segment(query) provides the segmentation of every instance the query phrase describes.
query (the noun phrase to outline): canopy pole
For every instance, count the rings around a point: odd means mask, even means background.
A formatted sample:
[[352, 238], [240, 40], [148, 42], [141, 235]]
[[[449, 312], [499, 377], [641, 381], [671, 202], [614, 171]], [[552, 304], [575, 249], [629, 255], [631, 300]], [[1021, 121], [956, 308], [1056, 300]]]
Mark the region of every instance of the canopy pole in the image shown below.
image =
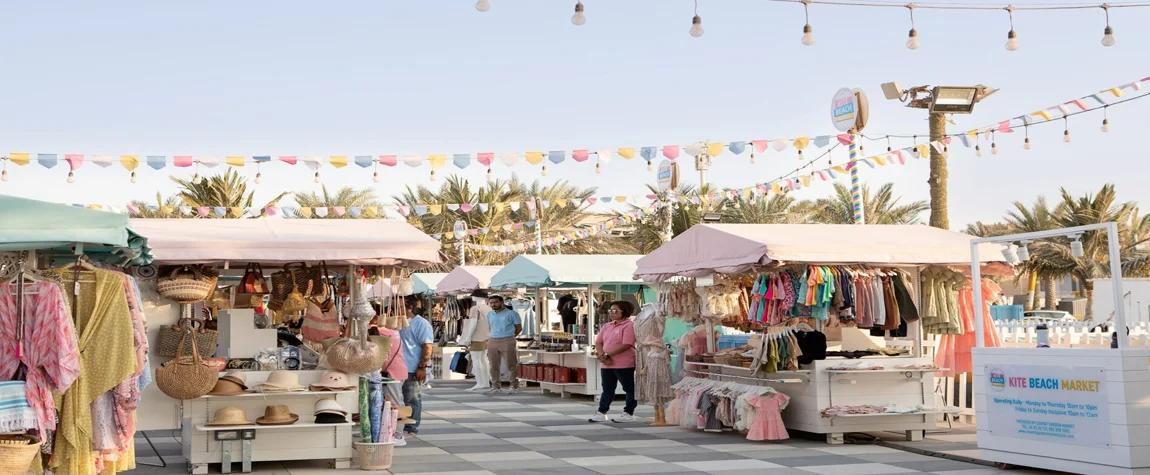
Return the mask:
[[[587, 288], [588, 290], [588, 305], [587, 328], [587, 334], [588, 338], [587, 343], [588, 347], [595, 344], [595, 331], [596, 309], [595, 292], [597, 285], [593, 284], [589, 284]], [[602, 348], [596, 348], [597, 351], [602, 351]]]

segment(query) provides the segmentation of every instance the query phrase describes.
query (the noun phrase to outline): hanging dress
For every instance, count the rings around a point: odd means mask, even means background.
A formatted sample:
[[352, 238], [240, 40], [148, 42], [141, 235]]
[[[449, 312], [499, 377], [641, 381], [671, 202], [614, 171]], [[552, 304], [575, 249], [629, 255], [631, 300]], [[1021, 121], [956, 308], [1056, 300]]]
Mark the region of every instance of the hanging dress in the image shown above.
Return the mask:
[[636, 384], [636, 399], [641, 403], [656, 406], [663, 406], [676, 396], [671, 387], [671, 370], [670, 353], [662, 339], [665, 329], [666, 317], [656, 304], [647, 304], [633, 322], [633, 329], [637, 343], [635, 372]]

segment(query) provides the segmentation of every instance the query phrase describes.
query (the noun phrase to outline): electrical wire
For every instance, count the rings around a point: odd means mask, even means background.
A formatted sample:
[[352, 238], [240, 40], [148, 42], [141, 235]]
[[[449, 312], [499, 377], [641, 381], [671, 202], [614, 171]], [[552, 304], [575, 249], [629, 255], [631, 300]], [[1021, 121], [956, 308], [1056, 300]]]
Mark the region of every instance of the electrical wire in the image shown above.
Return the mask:
[[1075, 10], [1105, 8], [1141, 8], [1150, 7], [1150, 3], [1141, 2], [1135, 3], [1124, 3], [1120, 2], [1103, 4], [1096, 3], [1088, 4], [1042, 4], [1020, 5], [967, 5], [947, 2], [909, 3], [884, 2], [872, 0], [864, 1], [827, 0], [764, 0], [775, 3], [802, 3], [816, 5], [855, 7], [898, 8], [905, 8], [913, 4], [915, 8], [943, 10], [995, 11], [1010, 8], [1017, 11], [1046, 11]]

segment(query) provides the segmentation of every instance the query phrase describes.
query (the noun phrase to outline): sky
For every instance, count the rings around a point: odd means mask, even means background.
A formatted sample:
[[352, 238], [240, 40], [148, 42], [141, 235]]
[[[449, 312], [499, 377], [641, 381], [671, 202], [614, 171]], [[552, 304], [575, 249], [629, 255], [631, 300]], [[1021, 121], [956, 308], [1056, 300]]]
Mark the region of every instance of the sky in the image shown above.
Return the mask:
[[[1013, 53], [1004, 49], [1009, 22], [1005, 12], [916, 10], [915, 20], [922, 46], [913, 52], [904, 46], [910, 24], [907, 9], [811, 5], [810, 18], [818, 43], [802, 46], [802, 5], [754, 0], [698, 0], [705, 36], [695, 39], [688, 34], [696, 3], [689, 0], [586, 0], [586, 25], [571, 25], [574, 0], [491, 0], [490, 12], [477, 12], [472, 1], [344, 1], [250, 0], [242, 2], [67, 1], [26, 2], [0, 1], [0, 68], [0, 153], [17, 152], [99, 155], [355, 155], [514, 152], [633, 147], [836, 134], [829, 117], [831, 97], [841, 87], [861, 88], [872, 100], [867, 136], [927, 134], [926, 113], [883, 98], [879, 84], [895, 80], [903, 86], [983, 84], [1001, 89], [969, 115], [956, 115], [952, 132], [984, 126], [1149, 76], [1145, 61], [1150, 32], [1136, 25], [1150, 23], [1150, 8], [1111, 9], [1117, 46], [1102, 48], [1103, 10], [1016, 12], [1014, 22], [1022, 47]], [[976, 157], [972, 149], [950, 146], [950, 223], [956, 230], [976, 220], [998, 221], [1012, 202], [1057, 197], [1060, 187], [1077, 196], [1116, 183], [1120, 199], [1150, 203], [1142, 166], [1146, 151], [1139, 141], [1150, 128], [1150, 100], [1131, 102], [1107, 111], [1112, 131], [1101, 133], [1101, 112], [1070, 117], [1071, 143], [1064, 143], [1061, 122], [1031, 128], [1032, 151], [1023, 151], [1021, 132], [996, 138], [1000, 154]], [[120, 204], [174, 192], [169, 173], [191, 178], [193, 169], [138, 170], [138, 183], [130, 184], [126, 170], [83, 165], [74, 184], [66, 184], [67, 166], [44, 169], [35, 164], [9, 168], [10, 182], [0, 183], [0, 193], [68, 203]], [[552, 165], [546, 178], [530, 165], [493, 166], [495, 175], [598, 187], [600, 195], [637, 195], [656, 179], [643, 160], [614, 160], [595, 175], [593, 161]], [[775, 179], [802, 165], [793, 150], [767, 153], [751, 165], [748, 154], [718, 156], [706, 178], [712, 186], [740, 188]], [[387, 200], [409, 185], [428, 184], [428, 167], [410, 167], [381, 168], [382, 184], [372, 185], [370, 168], [321, 169], [325, 186], [371, 186]], [[863, 181], [874, 187], [890, 181], [904, 201], [928, 199], [928, 161], [912, 160], [905, 165], [862, 170]], [[263, 168], [256, 204], [285, 191], [317, 191], [309, 169], [273, 163]], [[479, 186], [487, 170], [477, 164], [458, 172], [449, 162], [439, 173], [459, 173]], [[797, 196], [810, 199], [831, 193], [831, 183], [817, 183]], [[882, 139], [864, 144], [870, 155], [887, 148]], [[699, 182], [692, 166], [684, 162], [684, 183]], [[838, 164], [848, 159], [845, 147], [827, 157]], [[894, 148], [912, 145], [910, 139], [895, 139]], [[250, 166], [238, 170], [250, 178], [257, 172]], [[963, 4], [1002, 5], [981, 0]]]

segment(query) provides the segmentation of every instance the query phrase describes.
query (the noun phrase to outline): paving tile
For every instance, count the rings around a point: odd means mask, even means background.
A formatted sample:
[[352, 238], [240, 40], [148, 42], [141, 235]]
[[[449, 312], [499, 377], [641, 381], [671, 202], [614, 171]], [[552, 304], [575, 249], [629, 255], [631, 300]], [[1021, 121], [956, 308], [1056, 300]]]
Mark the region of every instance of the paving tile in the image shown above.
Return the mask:
[[[632, 439], [613, 441], [610, 445], [616, 448], [632, 448], [655, 447], [682, 447], [687, 445], [680, 442], [656, 438], [646, 439], [639, 438], [641, 439]], [[586, 436], [582, 436], [580, 437], [589, 438]]]
[[888, 463], [891, 465], [923, 472], [939, 472], [988, 468], [984, 466], [968, 463], [958, 461], [935, 458], [934, 460], [918, 461], [894, 462]]
[[[497, 428], [492, 432], [483, 431], [486, 433], [491, 434], [502, 439], [514, 442], [519, 439], [528, 440], [545, 440], [541, 443], [552, 443], [544, 439], [551, 439], [564, 436], [564, 434], [560, 434], [553, 431], [543, 430], [533, 426], [528, 426], [528, 428]], [[577, 442], [586, 442], [586, 440], [580, 440]]]
[[664, 454], [697, 453], [710, 453], [715, 451], [695, 446], [682, 445], [678, 446], [641, 447], [627, 448], [621, 449], [631, 453], [641, 455], [654, 456]]
[[549, 457], [557, 459], [571, 459], [588, 458], [592, 457], [596, 458], [609, 457], [626, 456], [639, 457], [638, 455], [626, 450], [618, 449], [602, 448], [604, 449], [590, 450], [556, 450], [538, 451]]
[[799, 469], [786, 467], [781, 467], [777, 468], [772, 468], [766, 471], [759, 469], [745, 469], [727, 470], [716, 472], [714, 473], [721, 475], [810, 475], [810, 472], [803, 471]]
[[608, 475], [631, 475], [674, 472], [683, 470], [682, 467], [669, 463], [646, 463], [642, 464], [603, 465], [588, 467], [601, 474]]
[[711, 451], [709, 452], [687, 453], [675, 453], [655, 455], [649, 457], [666, 462], [693, 462], [706, 461], [729, 460], [736, 460], [746, 458], [736, 452], [719, 452]]
[[792, 448], [772, 448], [768, 450], [754, 450], [733, 452], [742, 457], [772, 461], [776, 458], [789, 458], [808, 457], [827, 456], [828, 454], [808, 449]]
[[470, 462], [510, 461], [523, 460], [552, 460], [552, 458], [539, 452], [518, 450], [519, 451], [492, 452], [463, 454], [458, 455], [463, 459]]
[[939, 460], [939, 458], [907, 452], [901, 452], [897, 453], [869, 454], [859, 454], [850, 456], [856, 459], [871, 462], [881, 463], [906, 462], [924, 461]]
[[437, 433], [426, 433], [422, 432], [417, 436], [422, 440], [433, 442], [439, 441], [462, 440], [486, 440], [494, 439], [495, 437], [485, 434], [472, 431], [473, 432], [461, 433], [449, 433], [445, 434]]
[[477, 465], [500, 474], [507, 470], [527, 470], [552, 469], [564, 467], [579, 468], [573, 465], [567, 464], [561, 461], [548, 458], [549, 459], [523, 460], [508, 460], [498, 461], [476, 462]]
[[492, 472], [485, 470], [455, 470], [433, 471], [397, 471], [394, 465], [388, 472], [392, 474], [410, 474], [419, 473], [425, 475], [497, 475]]
[[406, 457], [435, 455], [445, 455], [449, 453], [439, 447], [424, 447], [414, 448], [405, 446], [401, 447], [395, 448], [393, 452], [393, 457], [397, 458]]
[[839, 446], [825, 445], [821, 447], [812, 449], [819, 451], [837, 455], [877, 454], [886, 453], [902, 453], [902, 451], [886, 447], [875, 445], [841, 445]]
[[649, 457], [635, 455], [631, 455], [602, 456], [563, 458], [564, 462], [583, 467], [594, 467], [641, 464], [656, 464], [660, 462]]
[[523, 447], [516, 444], [500, 441], [493, 441], [489, 444], [485, 445], [463, 446], [454, 446], [444, 449], [453, 454], [461, 456], [465, 454], [497, 452], [503, 452], [523, 450]]
[[903, 468], [891, 465], [872, 463], [863, 463], [861, 464], [839, 465], [809, 466], [801, 467], [801, 470], [822, 475], [869, 475], [907, 473], [922, 473], [915, 470]]
[[588, 442], [588, 440], [578, 437], [572, 436], [552, 435], [554, 436], [540, 437], [521, 437], [509, 438], [503, 439], [509, 442], [525, 445], [529, 444], [533, 445], [561, 443], [579, 443]]
[[[454, 448], [472, 446], [486, 446], [495, 444], [501, 439], [488, 438], [483, 439], [461, 440], [448, 440], [430, 441], [430, 444], [443, 448], [449, 452], [453, 452]], [[514, 446], [514, 444], [509, 445]]]
[[675, 464], [691, 470], [704, 471], [710, 473], [719, 473], [731, 470], [758, 470], [779, 468], [783, 466], [761, 460], [751, 459], [739, 459], [735, 460], [698, 461], [694, 462], [678, 462]]
[[461, 426], [477, 430], [491, 428], [525, 428], [536, 427], [527, 423], [519, 421], [508, 421], [504, 422], [483, 422], [473, 423], [471, 422], [458, 424]]
[[563, 451], [587, 451], [586, 453], [594, 454], [602, 450], [607, 450], [610, 448], [605, 445], [594, 442], [583, 442], [581, 443], [562, 443], [534, 444], [518, 445], [521, 447], [540, 452]]
[[716, 451], [725, 452], [758, 451], [764, 450], [783, 449], [792, 448], [787, 445], [778, 445], [762, 443], [745, 442], [739, 443], [707, 445], [697, 444], [689, 444]]
[[647, 426], [643, 427], [627, 427], [624, 429], [628, 430], [643, 433], [659, 434], [670, 433], [679, 433], [694, 432], [678, 426]]
[[823, 455], [803, 457], [782, 457], [769, 459], [770, 462], [789, 467], [822, 466], [852, 464], [857, 464], [861, 461], [852, 457], [837, 455]]
[[521, 469], [499, 470], [497, 475], [596, 475], [599, 473], [589, 469], [575, 466], [561, 466], [557, 467], [530, 469]]
[[605, 433], [601, 432], [588, 432], [579, 433], [579, 437], [587, 440], [599, 442], [627, 441], [634, 440], [667, 440], [652, 435], [618, 431], [610, 431]]
[[414, 460], [409, 462], [397, 462], [393, 464], [389, 471], [394, 474], [422, 473], [431, 472], [448, 472], [471, 471], [482, 471], [483, 469], [477, 465], [467, 462], [433, 463], [427, 463]]

